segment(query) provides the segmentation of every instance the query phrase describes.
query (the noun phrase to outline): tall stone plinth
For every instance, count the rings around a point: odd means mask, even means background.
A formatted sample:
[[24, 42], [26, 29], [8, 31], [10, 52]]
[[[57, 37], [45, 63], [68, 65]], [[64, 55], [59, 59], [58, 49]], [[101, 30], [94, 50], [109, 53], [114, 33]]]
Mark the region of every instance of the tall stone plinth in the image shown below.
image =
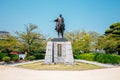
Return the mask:
[[51, 40], [52, 41], [47, 42], [46, 52], [45, 59], [45, 64], [59, 63], [70, 64], [74, 64], [74, 62], [72, 50], [71, 42], [64, 38], [55, 38]]

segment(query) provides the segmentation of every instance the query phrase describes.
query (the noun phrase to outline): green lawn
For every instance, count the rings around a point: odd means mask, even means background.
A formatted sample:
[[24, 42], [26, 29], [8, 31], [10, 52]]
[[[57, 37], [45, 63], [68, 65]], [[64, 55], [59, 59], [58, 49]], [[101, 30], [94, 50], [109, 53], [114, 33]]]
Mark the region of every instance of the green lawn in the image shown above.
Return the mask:
[[67, 70], [65, 71], [74, 70], [72, 71], [76, 70], [74, 71], [87, 70], [96, 69], [105, 68], [103, 67], [90, 64], [83, 63], [79, 62], [77, 62], [73, 65], [69, 65], [59, 64], [61, 63], [57, 64], [46, 64], [48, 65], [44, 64], [42, 63], [44, 62], [35, 62], [37, 63], [26, 64], [18, 66], [18, 67], [30, 69], [39, 70]]

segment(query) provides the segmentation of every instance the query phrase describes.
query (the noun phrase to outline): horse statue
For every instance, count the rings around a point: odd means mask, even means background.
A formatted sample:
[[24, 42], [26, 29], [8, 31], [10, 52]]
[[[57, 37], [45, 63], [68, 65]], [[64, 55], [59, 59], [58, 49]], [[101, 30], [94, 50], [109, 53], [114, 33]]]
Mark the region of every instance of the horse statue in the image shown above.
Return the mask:
[[64, 37], [64, 32], [65, 28], [64, 19], [60, 13], [59, 19], [58, 17], [56, 20], [53, 21], [57, 23], [56, 24], [55, 30], [57, 31], [58, 35], [59, 39], [60, 38], [60, 34], [63, 39]]
[[63, 39], [64, 37], [64, 26], [66, 25], [62, 24], [60, 24], [56, 26], [56, 30], [58, 34], [59, 39], [60, 38], [60, 34]]

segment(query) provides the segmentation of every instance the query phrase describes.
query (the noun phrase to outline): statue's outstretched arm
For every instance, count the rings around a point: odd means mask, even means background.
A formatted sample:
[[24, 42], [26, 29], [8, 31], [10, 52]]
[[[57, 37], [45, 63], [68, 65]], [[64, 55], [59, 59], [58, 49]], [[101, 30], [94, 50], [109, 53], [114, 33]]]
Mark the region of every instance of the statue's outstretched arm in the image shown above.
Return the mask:
[[54, 22], [58, 22], [58, 18], [54, 20]]

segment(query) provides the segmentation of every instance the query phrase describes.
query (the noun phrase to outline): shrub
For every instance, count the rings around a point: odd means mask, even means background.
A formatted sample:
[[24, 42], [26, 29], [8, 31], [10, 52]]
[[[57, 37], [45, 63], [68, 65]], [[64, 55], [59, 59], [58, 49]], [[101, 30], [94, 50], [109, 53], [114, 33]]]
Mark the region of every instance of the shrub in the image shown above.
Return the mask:
[[19, 59], [19, 57], [17, 56], [15, 56], [11, 58], [11, 60], [16, 61], [20, 60]]
[[11, 59], [11, 60], [16, 61], [20, 58], [19, 57], [17, 54], [11, 54], [9, 55]]
[[119, 64], [120, 62], [120, 56], [118, 55], [105, 54], [97, 54], [96, 60], [97, 62], [106, 63], [115, 64]]
[[6, 56], [7, 57], [3, 57], [2, 60], [6, 62], [9, 62], [10, 61], [10, 57]]
[[120, 56], [116, 55], [112, 55], [113, 57], [111, 59], [111, 63], [114, 64], [119, 64], [120, 62]]
[[97, 53], [95, 54], [91, 53], [87, 53], [85, 54], [81, 54], [77, 56], [77, 59], [82, 59], [92, 61], [96, 61], [102, 63], [116, 64], [119, 64], [120, 62], [120, 56], [119, 55], [111, 54], [103, 54]]
[[45, 58], [45, 54], [43, 53], [36, 53], [33, 55], [37, 58], [35, 59], [44, 59]]
[[77, 58], [77, 56], [81, 54], [81, 51], [76, 49], [74, 49], [73, 52], [73, 57], [76, 58]]
[[95, 55], [91, 53], [84, 53], [86, 54], [81, 54], [75, 57], [78, 59], [83, 59], [92, 61], [96, 60], [94, 59], [95, 57]]
[[33, 56], [30, 56], [26, 59], [31, 60], [33, 60], [37, 57]]
[[8, 54], [6, 53], [0, 53], [0, 60], [2, 60], [2, 58], [8, 56]]

